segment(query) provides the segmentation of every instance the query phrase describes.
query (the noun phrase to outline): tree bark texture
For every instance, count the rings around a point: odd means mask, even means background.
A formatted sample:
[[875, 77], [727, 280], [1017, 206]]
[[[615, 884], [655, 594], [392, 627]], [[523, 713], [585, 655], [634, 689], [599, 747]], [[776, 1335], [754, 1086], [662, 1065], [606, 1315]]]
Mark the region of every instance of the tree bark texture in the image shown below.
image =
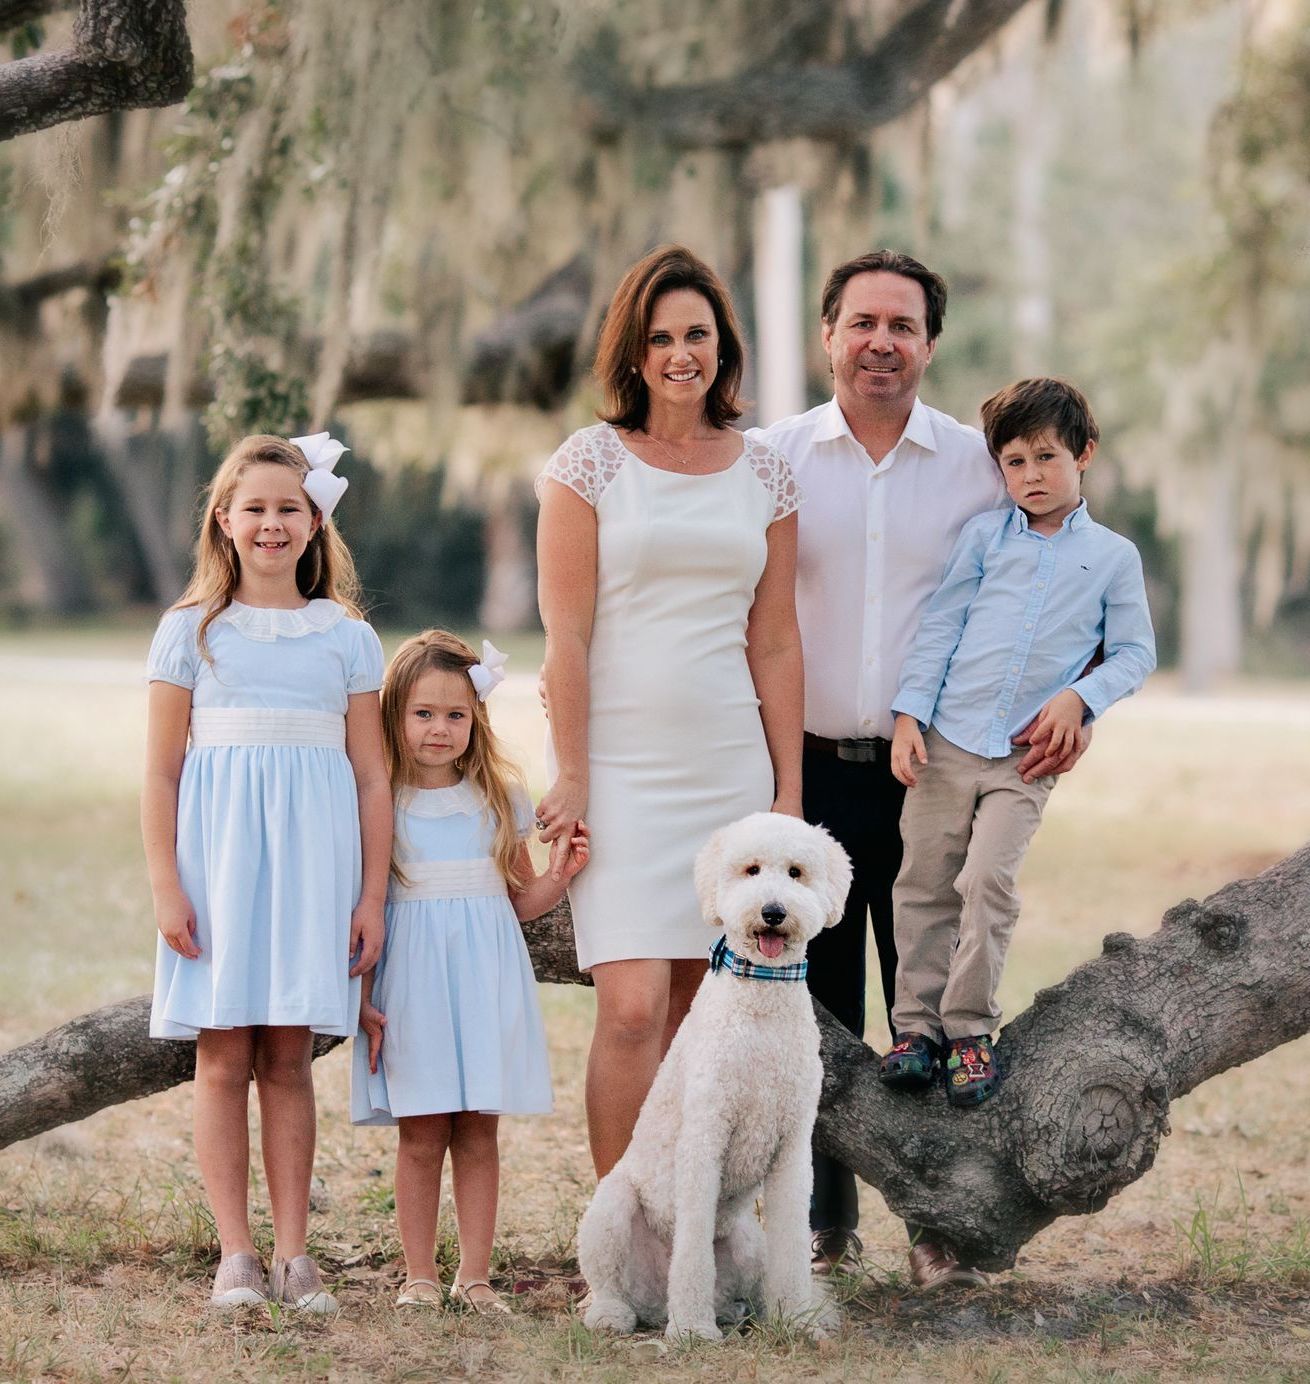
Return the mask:
[[[1102, 953], [1038, 996], [1031, 1007], [1004, 1028], [997, 1052], [1008, 1076], [998, 1095], [979, 1109], [952, 1110], [939, 1087], [917, 1097], [888, 1091], [877, 1080], [878, 1056], [817, 1006], [826, 1074], [815, 1138], [881, 1192], [894, 1212], [954, 1241], [965, 1256], [985, 1269], [1009, 1268], [1023, 1244], [1058, 1216], [1093, 1212], [1151, 1167], [1161, 1138], [1169, 1132], [1168, 1103], [1210, 1078], [1310, 1031], [1310, 850], [1308, 845], [1256, 878], [1227, 885], [1202, 903], [1188, 899], [1168, 911], [1158, 932], [1142, 939], [1118, 932], [1105, 937]], [[147, 1037], [149, 997], [138, 997], [80, 1017], [0, 1058], [0, 1148], [111, 1105], [166, 1089], [193, 1076], [194, 1049], [190, 1043], [153, 1041]], [[539, 981], [579, 982], [566, 903], [523, 928]], [[329, 1050], [339, 1040], [319, 1039], [315, 1054]]]
[[[184, 98], [193, 84], [193, 60], [186, 24], [184, 0], [83, 0], [75, 23], [73, 47], [57, 53], [42, 53], [0, 65], [0, 141], [66, 122], [112, 111], [174, 104]], [[0, 9], [0, 19], [10, 12], [19, 19], [30, 18], [37, 6], [17, 4]]]
[[873, 50], [838, 63], [801, 66], [786, 60], [710, 83], [634, 88], [615, 81], [613, 57], [599, 48], [579, 64], [579, 87], [593, 107], [593, 130], [599, 138], [613, 138], [626, 129], [641, 131], [642, 137], [680, 148], [747, 147], [774, 140], [801, 138], [839, 141], [858, 136], [905, 113], [958, 64], [993, 36], [1029, 0], [922, 0], [892, 25]]

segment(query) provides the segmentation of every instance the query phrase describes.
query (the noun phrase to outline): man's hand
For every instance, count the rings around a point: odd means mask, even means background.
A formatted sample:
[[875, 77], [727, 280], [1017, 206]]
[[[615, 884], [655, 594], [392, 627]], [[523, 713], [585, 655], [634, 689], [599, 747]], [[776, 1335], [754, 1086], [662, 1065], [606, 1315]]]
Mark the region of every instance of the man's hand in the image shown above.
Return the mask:
[[1042, 712], [1013, 738], [1012, 743], [1031, 747], [1016, 769], [1026, 784], [1044, 776], [1064, 774], [1075, 766], [1092, 742], [1092, 723], [1080, 724], [1075, 728], [1072, 742], [1062, 755], [1052, 750], [1052, 725], [1042, 725], [1042, 716], [1048, 708], [1043, 708]]
[[368, 1040], [368, 1060], [370, 1072], [376, 1074], [378, 1067], [378, 1060], [384, 1036], [383, 1032], [387, 1021], [386, 1016], [369, 1001], [363, 1001], [361, 1005], [359, 1023]]
[[916, 758], [921, 765], [926, 765], [928, 760], [922, 735], [916, 717], [902, 713], [897, 713], [891, 751], [891, 768], [896, 779], [908, 788], [916, 787], [918, 780], [913, 768], [913, 762]]

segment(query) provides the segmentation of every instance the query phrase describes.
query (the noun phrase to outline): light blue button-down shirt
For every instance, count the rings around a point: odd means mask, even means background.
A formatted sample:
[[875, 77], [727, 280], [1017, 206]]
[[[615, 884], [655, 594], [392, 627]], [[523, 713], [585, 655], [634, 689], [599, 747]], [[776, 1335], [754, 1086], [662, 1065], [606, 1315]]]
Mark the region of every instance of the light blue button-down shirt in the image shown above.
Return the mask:
[[[1019, 507], [978, 515], [963, 527], [939, 587], [930, 601], [902, 670], [893, 711], [915, 716], [923, 729], [930, 725], [959, 748], [989, 758], [1001, 758], [1013, 752], [1012, 739], [1056, 693], [1072, 687], [1095, 718], [1118, 700], [1138, 690], [1157, 661], [1139, 554], [1130, 541], [1090, 519], [1085, 500], [1050, 538], [1033, 532]], [[1103, 643], [1104, 661], [1083, 677], [1088, 660]]]

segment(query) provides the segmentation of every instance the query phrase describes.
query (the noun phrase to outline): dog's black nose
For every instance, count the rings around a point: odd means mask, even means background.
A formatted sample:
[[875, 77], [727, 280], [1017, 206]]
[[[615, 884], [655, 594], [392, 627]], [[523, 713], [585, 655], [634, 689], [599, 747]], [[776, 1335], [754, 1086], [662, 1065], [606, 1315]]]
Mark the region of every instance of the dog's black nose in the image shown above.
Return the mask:
[[776, 902], [769, 902], [760, 909], [762, 919], [769, 927], [778, 927], [784, 922], [787, 916], [786, 909]]

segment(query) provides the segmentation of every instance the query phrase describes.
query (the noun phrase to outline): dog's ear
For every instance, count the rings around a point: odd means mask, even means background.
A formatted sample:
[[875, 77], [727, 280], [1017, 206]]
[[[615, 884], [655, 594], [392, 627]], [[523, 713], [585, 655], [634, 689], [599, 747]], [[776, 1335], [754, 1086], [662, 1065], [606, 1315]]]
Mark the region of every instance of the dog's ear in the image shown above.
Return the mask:
[[712, 927], [722, 927], [722, 920], [719, 916], [717, 900], [719, 871], [722, 857], [722, 830], [713, 834], [697, 854], [694, 865], [694, 884], [704, 921]]
[[832, 836], [821, 828], [815, 828], [824, 836], [825, 876], [824, 899], [826, 912], [824, 926], [831, 927], [841, 920], [852, 881], [852, 867], [847, 853]]

